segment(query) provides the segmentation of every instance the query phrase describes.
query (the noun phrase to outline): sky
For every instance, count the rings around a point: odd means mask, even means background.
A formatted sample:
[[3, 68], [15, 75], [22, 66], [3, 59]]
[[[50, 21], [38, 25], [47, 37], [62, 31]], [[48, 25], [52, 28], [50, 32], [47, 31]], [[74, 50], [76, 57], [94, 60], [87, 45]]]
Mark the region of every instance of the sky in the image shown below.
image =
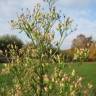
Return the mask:
[[[92, 36], [95, 41], [96, 39], [95, 40], [96, 36], [96, 11], [95, 13], [96, 9], [96, 0], [58, 0], [56, 3], [57, 8], [63, 12], [66, 16], [70, 16], [74, 21], [74, 24], [77, 24], [78, 26], [76, 31], [75, 31], [66, 38], [62, 47], [63, 48], [70, 48], [71, 44], [73, 39], [76, 38], [77, 35], [82, 34], [86, 35], [87, 37]], [[0, 0], [0, 35], [10, 34], [14, 34], [18, 36], [20, 38], [25, 42], [29, 41], [28, 40], [28, 39], [25, 34], [21, 34], [17, 32], [15, 31], [17, 30], [12, 30], [12, 28], [10, 26], [9, 22], [10, 20], [15, 18], [18, 11], [19, 13], [22, 8], [24, 9], [29, 8], [31, 10], [32, 10], [36, 3], [40, 3], [43, 4], [42, 1], [43, 0]]]

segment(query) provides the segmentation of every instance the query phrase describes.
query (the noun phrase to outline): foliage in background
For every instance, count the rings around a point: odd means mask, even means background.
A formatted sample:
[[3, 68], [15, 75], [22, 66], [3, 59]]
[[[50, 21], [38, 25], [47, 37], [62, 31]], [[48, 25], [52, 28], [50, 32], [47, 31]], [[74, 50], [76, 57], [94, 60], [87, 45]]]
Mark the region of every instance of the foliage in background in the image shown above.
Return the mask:
[[89, 52], [90, 51], [86, 48], [84, 49], [80, 49], [76, 48], [75, 47], [74, 56], [73, 60], [81, 62], [86, 61], [88, 60]]
[[89, 61], [96, 61], [96, 42], [93, 42], [90, 47], [89, 50], [89, 58], [88, 56]]
[[[93, 39], [92, 41], [92, 37], [87, 37], [81, 34], [82, 35], [78, 35], [76, 39], [73, 40], [72, 45], [72, 49], [74, 49], [75, 50], [74, 53], [79, 54], [78, 57], [80, 55], [80, 51], [79, 53], [80, 49], [82, 49], [80, 50], [85, 49], [83, 51], [86, 49], [87, 52], [88, 50], [87, 54], [88, 52], [87, 57], [85, 60], [83, 58], [83, 62], [84, 61], [96, 61], [96, 49], [95, 51], [96, 47], [96, 43]], [[78, 53], [76, 50], [79, 50]], [[82, 54], [83, 56], [83, 52]], [[79, 57], [81, 58], [81, 56]], [[82, 59], [83, 57], [82, 55]], [[75, 55], [75, 57], [76, 57], [76, 56]]]
[[92, 37], [86, 37], [85, 35], [81, 34], [77, 36], [76, 39], [73, 40], [72, 44], [72, 48], [80, 48], [78, 49], [83, 48], [89, 48], [93, 42]]
[[[18, 52], [19, 52], [19, 48], [20, 50], [23, 46], [24, 45], [22, 41], [14, 35], [3, 35], [5, 36], [0, 36], [0, 63], [4, 63], [11, 62], [9, 61], [13, 58], [11, 58], [12, 54], [11, 54], [13, 49]], [[14, 59], [15, 59], [15, 58], [14, 57]]]
[[15, 49], [15, 46], [18, 50], [19, 49], [23, 47], [23, 43], [20, 39], [13, 35], [4, 35], [6, 36], [1, 36], [0, 39], [0, 50], [2, 50], [3, 54], [7, 54], [5, 53], [10, 51], [11, 48], [12, 50], [13, 46]]

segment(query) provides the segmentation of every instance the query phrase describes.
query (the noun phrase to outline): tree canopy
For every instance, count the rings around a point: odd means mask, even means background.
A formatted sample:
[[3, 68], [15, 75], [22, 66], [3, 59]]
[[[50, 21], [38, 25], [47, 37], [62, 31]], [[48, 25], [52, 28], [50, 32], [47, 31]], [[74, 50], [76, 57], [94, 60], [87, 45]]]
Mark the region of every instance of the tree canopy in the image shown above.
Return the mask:
[[15, 47], [15, 45], [18, 49], [22, 48], [23, 44], [22, 40], [21, 40], [14, 35], [3, 35], [5, 36], [1, 36], [0, 39], [0, 50], [2, 50], [4, 54], [5, 51], [8, 51], [8, 53], [11, 48], [12, 50], [12, 46]]

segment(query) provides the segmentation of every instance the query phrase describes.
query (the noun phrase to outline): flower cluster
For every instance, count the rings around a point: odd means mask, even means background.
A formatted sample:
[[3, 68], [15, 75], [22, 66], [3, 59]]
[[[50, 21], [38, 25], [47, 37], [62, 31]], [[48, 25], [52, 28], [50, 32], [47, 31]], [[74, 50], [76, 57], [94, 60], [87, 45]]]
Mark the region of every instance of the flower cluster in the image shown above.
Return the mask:
[[80, 48], [75, 48], [74, 54], [74, 58], [72, 59], [79, 61], [83, 61], [87, 60], [89, 54], [89, 50], [87, 48], [83, 48], [79, 49]]

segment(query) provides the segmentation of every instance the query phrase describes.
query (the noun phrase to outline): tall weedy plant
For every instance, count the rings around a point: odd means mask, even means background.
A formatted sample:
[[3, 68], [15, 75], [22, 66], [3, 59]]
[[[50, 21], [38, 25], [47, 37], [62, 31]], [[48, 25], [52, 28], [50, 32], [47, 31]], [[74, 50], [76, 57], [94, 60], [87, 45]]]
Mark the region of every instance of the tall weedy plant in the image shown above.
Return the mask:
[[[10, 94], [13, 95], [11, 94], [18, 96], [84, 96], [84, 94], [87, 96], [86, 94], [89, 94], [90, 91], [89, 91], [91, 87], [88, 88], [84, 86], [83, 88], [82, 83], [82, 78], [78, 76], [75, 76], [75, 71], [73, 70], [72, 74], [66, 74], [63, 72], [63, 68], [61, 66], [62, 62], [63, 62], [58, 54], [56, 56], [56, 53], [60, 48], [66, 36], [69, 35], [66, 33], [73, 30], [71, 30], [72, 24], [72, 20], [68, 17], [67, 19], [65, 16], [61, 16], [59, 12], [56, 10], [55, 3], [57, 1], [53, 0], [44, 0], [45, 4], [49, 5], [48, 6], [47, 12], [43, 10], [40, 4], [37, 4], [34, 9], [32, 15], [28, 9], [27, 12], [27, 13], [22, 12], [22, 14], [17, 16], [17, 19], [15, 20], [11, 20], [11, 24], [13, 28], [18, 29], [22, 32], [25, 32], [27, 36], [31, 39], [32, 43], [32, 46], [29, 46], [26, 51], [26, 49], [21, 49], [20, 52], [21, 57], [15, 55], [16, 59], [11, 64], [6, 67], [8, 68], [9, 66], [10, 70], [10, 71], [13, 75], [13, 86], [6, 94], [10, 96]], [[55, 34], [59, 34], [59, 38], [60, 37], [55, 43], [56, 37], [55, 39]], [[54, 51], [52, 50], [53, 46], [57, 49]], [[57, 62], [54, 61], [57, 60]]]

